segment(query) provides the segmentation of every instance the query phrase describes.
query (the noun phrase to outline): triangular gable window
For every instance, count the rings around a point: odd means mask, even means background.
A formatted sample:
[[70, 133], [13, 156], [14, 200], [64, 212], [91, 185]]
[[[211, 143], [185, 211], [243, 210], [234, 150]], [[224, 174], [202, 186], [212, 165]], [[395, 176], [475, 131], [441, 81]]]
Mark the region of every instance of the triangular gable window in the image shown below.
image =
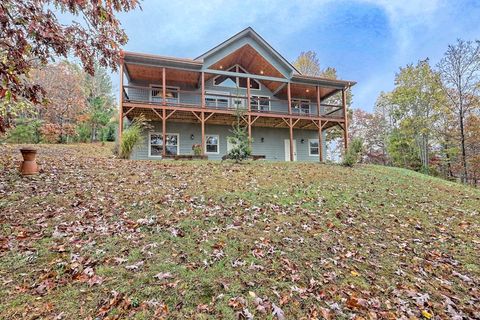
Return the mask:
[[[234, 88], [247, 88], [247, 78], [240, 77], [228, 76], [220, 75], [214, 78], [214, 85], [217, 86], [227, 87]], [[232, 72], [241, 73], [247, 73], [245, 69], [238, 65], [235, 65], [231, 67], [226, 71]], [[260, 82], [254, 79], [250, 79], [250, 88], [256, 90], [260, 90]]]

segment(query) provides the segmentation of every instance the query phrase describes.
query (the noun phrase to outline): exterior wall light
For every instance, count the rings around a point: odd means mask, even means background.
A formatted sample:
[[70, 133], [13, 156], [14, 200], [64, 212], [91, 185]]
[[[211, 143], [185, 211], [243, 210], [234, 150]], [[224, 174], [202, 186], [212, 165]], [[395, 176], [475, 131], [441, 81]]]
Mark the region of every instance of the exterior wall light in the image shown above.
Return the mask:
[[261, 141], [263, 144], [264, 140], [264, 137], [261, 137]]
[[305, 139], [302, 138], [301, 141], [302, 145], [305, 141]]
[[191, 134], [190, 138], [192, 139], [190, 140], [194, 140], [194, 134]]

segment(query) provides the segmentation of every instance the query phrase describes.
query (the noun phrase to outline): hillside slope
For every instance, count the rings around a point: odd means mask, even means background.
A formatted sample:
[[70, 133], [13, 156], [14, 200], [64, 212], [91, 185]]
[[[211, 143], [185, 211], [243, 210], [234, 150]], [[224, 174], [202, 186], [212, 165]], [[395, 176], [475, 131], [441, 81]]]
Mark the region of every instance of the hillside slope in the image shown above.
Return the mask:
[[32, 178], [22, 178], [17, 174], [18, 146], [0, 147], [0, 283], [0, 318], [90, 318], [177, 319], [237, 318], [251, 319], [350, 318], [354, 315], [369, 319], [424, 318], [480, 318], [480, 191], [401, 169], [362, 165], [353, 169], [329, 165], [294, 163], [250, 163], [241, 165], [215, 162], [160, 162], [117, 160], [110, 155], [109, 148], [95, 145], [39, 146], [42, 174]]

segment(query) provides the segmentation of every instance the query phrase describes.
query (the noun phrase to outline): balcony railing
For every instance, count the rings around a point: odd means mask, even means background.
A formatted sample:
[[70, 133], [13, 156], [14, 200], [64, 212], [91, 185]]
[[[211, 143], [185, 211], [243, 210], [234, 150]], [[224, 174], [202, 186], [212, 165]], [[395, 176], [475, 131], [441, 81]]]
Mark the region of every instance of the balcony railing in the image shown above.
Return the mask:
[[[205, 108], [210, 109], [225, 110], [248, 109], [248, 97], [241, 95], [228, 94], [205, 90]], [[123, 86], [123, 101], [126, 102], [157, 105], [163, 105], [163, 93], [161, 88], [155, 87], [127, 86]], [[252, 112], [256, 112], [289, 115], [288, 100], [283, 100], [272, 97], [263, 96], [252, 94], [250, 98], [250, 107]], [[202, 95], [201, 91], [175, 90], [168, 88], [166, 92], [166, 105], [172, 106], [198, 108], [202, 106]], [[291, 107], [291, 113], [294, 115], [316, 117], [318, 116], [317, 103], [301, 99], [292, 98]], [[336, 118], [343, 117], [343, 110], [342, 106], [326, 104], [320, 104], [320, 116]]]

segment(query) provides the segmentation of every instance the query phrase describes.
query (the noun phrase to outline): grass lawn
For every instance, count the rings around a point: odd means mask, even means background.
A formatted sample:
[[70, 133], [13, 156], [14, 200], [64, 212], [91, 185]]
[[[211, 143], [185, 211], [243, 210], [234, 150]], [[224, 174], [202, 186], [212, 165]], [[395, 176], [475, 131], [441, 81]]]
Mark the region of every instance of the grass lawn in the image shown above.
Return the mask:
[[16, 172], [20, 159], [19, 146], [0, 145], [0, 319], [34, 319], [41, 318], [74, 319], [185, 319], [351, 319], [445, 319], [480, 318], [480, 191], [405, 170], [378, 166], [359, 166], [353, 169], [333, 165], [258, 162], [239, 165], [219, 162], [133, 161], [113, 159], [109, 146], [87, 145], [39, 145], [39, 162], [43, 170], [37, 177], [23, 178]]

